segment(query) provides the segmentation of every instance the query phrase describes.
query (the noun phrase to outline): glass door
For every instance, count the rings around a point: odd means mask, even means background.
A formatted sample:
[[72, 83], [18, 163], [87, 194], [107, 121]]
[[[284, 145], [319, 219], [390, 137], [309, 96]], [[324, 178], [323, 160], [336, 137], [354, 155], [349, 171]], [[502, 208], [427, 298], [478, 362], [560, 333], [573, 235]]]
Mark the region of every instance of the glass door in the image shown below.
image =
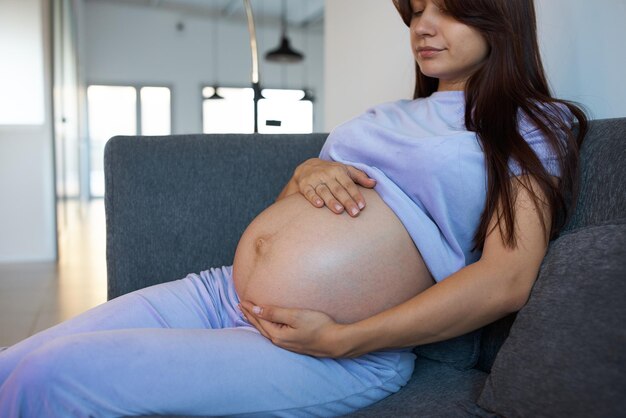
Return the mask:
[[114, 136], [123, 135], [169, 135], [171, 131], [171, 98], [170, 89], [166, 87], [142, 86], [130, 86], [90, 85], [87, 90], [88, 121], [89, 127], [89, 180], [90, 198], [104, 197], [104, 168], [103, 163], [105, 143]]

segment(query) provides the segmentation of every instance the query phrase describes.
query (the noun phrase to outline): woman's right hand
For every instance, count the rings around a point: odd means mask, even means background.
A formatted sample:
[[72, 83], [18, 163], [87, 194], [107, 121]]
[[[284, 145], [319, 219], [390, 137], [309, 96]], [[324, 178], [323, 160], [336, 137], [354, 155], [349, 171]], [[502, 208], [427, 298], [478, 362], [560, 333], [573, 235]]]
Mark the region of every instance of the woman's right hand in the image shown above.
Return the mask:
[[296, 184], [299, 192], [316, 207], [326, 206], [335, 213], [340, 214], [345, 210], [353, 217], [357, 216], [365, 206], [365, 201], [357, 185], [368, 188], [373, 188], [377, 182], [362, 171], [351, 166], [336, 162], [312, 158], [297, 166], [292, 179]]

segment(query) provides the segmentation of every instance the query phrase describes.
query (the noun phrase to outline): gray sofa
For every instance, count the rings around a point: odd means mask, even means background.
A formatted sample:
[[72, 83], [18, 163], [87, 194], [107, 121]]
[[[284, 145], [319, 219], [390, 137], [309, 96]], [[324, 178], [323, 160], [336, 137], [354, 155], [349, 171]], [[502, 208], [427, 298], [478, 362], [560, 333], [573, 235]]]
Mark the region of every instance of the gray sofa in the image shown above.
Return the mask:
[[[593, 121], [582, 150], [582, 187], [577, 210], [560, 237], [552, 242], [527, 305], [521, 311], [477, 331], [446, 342], [417, 347], [416, 369], [408, 385], [397, 393], [350, 416], [359, 417], [498, 417], [613, 417], [626, 415], [626, 118]], [[215, 266], [231, 265], [238, 238], [251, 219], [274, 200], [298, 163], [318, 153], [326, 134], [303, 135], [187, 135], [160, 137], [112, 137], [105, 150], [108, 294], [109, 299], [143, 287], [174, 279]]]

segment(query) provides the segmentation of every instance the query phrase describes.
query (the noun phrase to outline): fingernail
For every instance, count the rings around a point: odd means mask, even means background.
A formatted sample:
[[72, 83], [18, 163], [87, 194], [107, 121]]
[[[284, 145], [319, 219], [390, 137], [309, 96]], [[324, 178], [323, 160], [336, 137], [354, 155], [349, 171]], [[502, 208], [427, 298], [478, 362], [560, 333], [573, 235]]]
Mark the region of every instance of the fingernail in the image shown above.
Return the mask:
[[355, 216], [359, 211], [357, 208], [352, 208], [350, 212], [351, 214], [351, 215]]
[[318, 200], [315, 201], [316, 206], [317, 205], [321, 205], [323, 203], [322, 201], [318, 199]]
[[365, 206], [366, 205], [362, 202], [358, 202], [358, 205], [359, 209], [363, 209]]
[[254, 314], [260, 315], [262, 313], [263, 309], [261, 307], [257, 306], [253, 306], [252, 310]]
[[338, 211], [342, 211], [343, 207], [341, 205], [337, 204], [336, 203], [335, 208]]

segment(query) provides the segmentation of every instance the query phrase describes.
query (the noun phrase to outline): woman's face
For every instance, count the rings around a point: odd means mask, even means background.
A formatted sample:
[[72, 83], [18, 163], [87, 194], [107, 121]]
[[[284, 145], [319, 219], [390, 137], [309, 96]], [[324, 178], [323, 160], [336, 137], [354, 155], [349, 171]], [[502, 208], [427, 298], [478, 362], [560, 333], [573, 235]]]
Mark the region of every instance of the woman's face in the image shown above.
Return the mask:
[[446, 12], [442, 2], [438, 0], [410, 0], [413, 13], [410, 27], [411, 35], [411, 44], [414, 56], [423, 74], [427, 76], [439, 79], [439, 91], [464, 89], [466, 81], [480, 66], [485, 60], [489, 52], [488, 44], [482, 34], [475, 29], [456, 20]]

